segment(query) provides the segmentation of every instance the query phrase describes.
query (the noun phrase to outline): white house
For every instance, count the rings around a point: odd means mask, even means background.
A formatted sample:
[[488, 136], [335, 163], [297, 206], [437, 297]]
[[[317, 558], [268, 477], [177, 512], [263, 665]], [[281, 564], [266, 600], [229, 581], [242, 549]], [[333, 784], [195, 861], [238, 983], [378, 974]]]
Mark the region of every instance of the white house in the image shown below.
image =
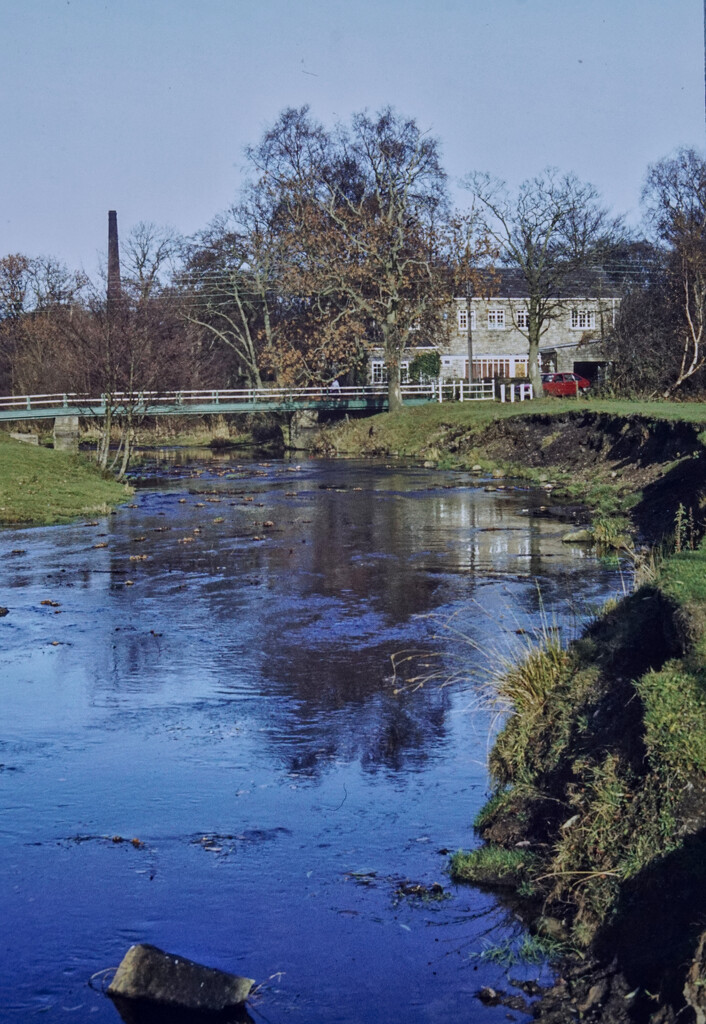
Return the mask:
[[[402, 363], [403, 381], [416, 354], [436, 349], [441, 357], [443, 379], [468, 378], [469, 360], [469, 339], [468, 322], [470, 306], [470, 339], [473, 356], [473, 379], [526, 377], [528, 370], [528, 304], [516, 276], [506, 272], [498, 276], [496, 294], [455, 299], [447, 313], [446, 341], [432, 345], [421, 342], [408, 350], [408, 357]], [[545, 324], [540, 345], [541, 368], [548, 371], [576, 372], [593, 380], [600, 378], [608, 362], [604, 344], [614, 326], [619, 302], [619, 292], [601, 276], [593, 275], [569, 290], [571, 294], [556, 300], [552, 317]], [[383, 382], [385, 374], [382, 352], [373, 351], [370, 363], [370, 376], [373, 383]]]

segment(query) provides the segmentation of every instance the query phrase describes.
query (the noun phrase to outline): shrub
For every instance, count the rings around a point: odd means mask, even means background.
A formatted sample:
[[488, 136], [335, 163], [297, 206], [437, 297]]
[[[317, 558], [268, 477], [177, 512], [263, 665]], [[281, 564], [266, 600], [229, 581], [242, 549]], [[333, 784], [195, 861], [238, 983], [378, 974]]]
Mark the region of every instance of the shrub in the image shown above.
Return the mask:
[[437, 351], [419, 353], [412, 361], [409, 367], [409, 377], [412, 382], [417, 383], [428, 383], [429, 381], [438, 379], [441, 372], [441, 357]]

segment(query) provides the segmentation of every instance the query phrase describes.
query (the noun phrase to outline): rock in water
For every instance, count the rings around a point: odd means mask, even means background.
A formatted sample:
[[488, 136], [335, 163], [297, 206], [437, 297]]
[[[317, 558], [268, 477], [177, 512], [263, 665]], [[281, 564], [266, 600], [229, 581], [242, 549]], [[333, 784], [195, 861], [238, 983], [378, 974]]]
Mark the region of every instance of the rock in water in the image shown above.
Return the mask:
[[594, 539], [592, 530], [586, 529], [579, 529], [566, 534], [561, 538], [562, 542], [567, 544], [576, 543], [593, 543]]
[[147, 944], [132, 945], [125, 955], [107, 991], [107, 995], [121, 999], [146, 1000], [165, 1005], [205, 1012], [215, 1013], [243, 1004], [255, 981], [201, 965], [185, 958], [173, 955]]

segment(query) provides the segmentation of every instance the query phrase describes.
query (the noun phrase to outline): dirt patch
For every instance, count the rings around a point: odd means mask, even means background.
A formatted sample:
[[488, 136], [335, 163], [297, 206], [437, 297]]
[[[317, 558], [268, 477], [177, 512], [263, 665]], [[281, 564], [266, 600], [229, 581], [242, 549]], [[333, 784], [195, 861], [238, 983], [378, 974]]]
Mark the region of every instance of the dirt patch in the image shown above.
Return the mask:
[[[631, 989], [629, 980], [612, 964], [608, 966], [590, 961], [566, 961], [555, 985], [542, 991], [538, 999], [531, 1008], [534, 1019], [547, 1024], [566, 1024], [570, 1021], [580, 1020], [589, 1024], [633, 1024], [652, 1021], [656, 1024], [658, 1019], [654, 1017], [655, 1005], [644, 991]], [[658, 1017], [660, 1024], [669, 1024], [675, 1020], [674, 1012], [662, 1010], [669, 1015]]]
[[559, 417], [542, 415], [493, 422], [480, 436], [459, 438], [457, 450], [461, 453], [479, 444], [490, 457], [513, 461], [532, 468], [553, 467], [581, 471], [603, 467], [640, 486], [654, 478], [665, 465], [703, 451], [694, 424], [664, 421], [652, 421], [636, 416], [626, 418], [584, 411]]

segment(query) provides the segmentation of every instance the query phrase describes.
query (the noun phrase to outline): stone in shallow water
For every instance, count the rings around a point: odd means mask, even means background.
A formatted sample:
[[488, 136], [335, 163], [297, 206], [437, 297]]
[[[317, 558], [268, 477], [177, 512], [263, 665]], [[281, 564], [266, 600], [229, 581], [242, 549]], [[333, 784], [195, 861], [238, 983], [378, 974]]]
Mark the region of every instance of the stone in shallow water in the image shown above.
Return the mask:
[[211, 1013], [217, 1013], [243, 1004], [255, 981], [194, 963], [186, 958], [167, 953], [151, 945], [140, 944], [131, 946], [125, 955], [107, 991], [112, 998], [147, 1001], [179, 1008]]
[[569, 544], [574, 543], [593, 543], [594, 539], [593, 532], [588, 529], [579, 529], [565, 534], [561, 539], [563, 543]]

